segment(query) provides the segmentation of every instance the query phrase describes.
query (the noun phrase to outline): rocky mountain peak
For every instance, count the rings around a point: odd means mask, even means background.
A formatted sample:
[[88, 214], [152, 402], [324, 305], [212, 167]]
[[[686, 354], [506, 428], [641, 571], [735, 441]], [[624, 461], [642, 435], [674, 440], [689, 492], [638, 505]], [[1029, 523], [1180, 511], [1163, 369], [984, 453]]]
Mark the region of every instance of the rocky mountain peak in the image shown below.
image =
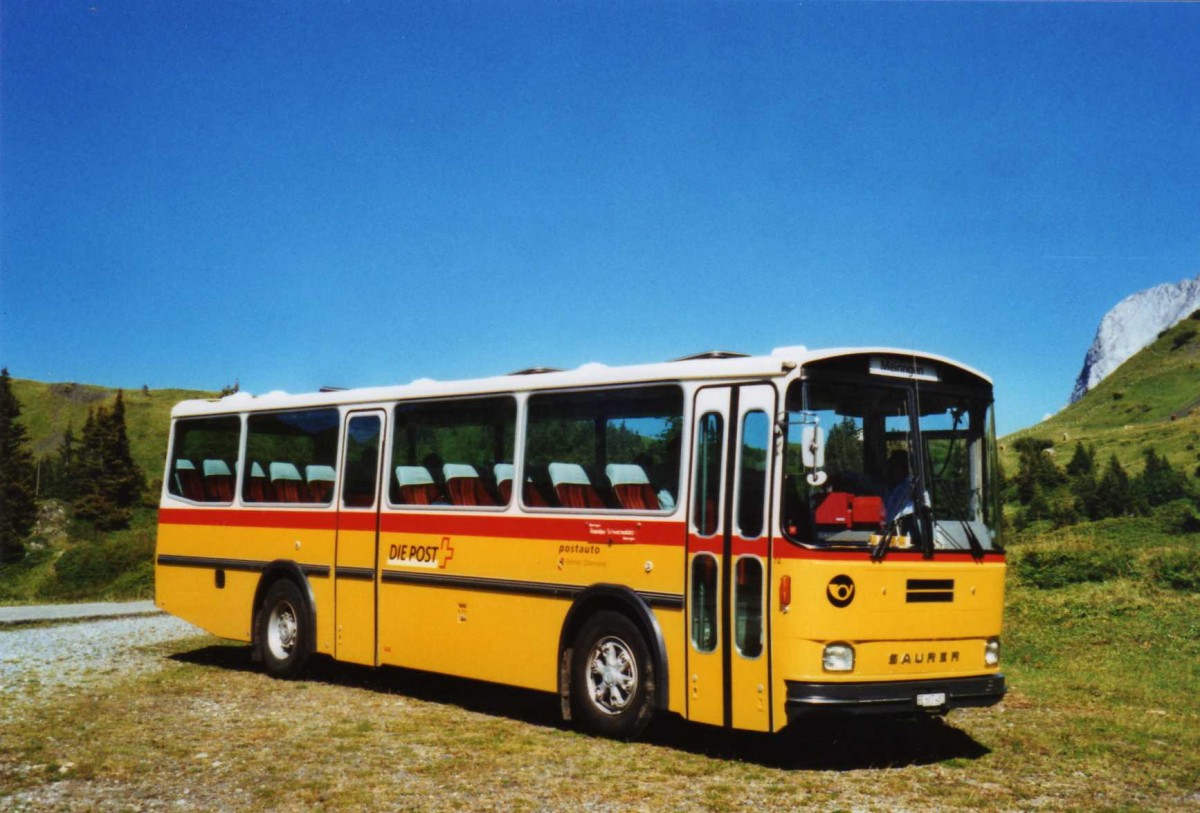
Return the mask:
[[1103, 317], [1093, 342], [1086, 354], [1082, 370], [1075, 384], [1070, 400], [1073, 404], [1128, 359], [1155, 340], [1160, 333], [1186, 318], [1194, 311], [1200, 308], [1200, 274], [1195, 279], [1158, 285], [1126, 297]]

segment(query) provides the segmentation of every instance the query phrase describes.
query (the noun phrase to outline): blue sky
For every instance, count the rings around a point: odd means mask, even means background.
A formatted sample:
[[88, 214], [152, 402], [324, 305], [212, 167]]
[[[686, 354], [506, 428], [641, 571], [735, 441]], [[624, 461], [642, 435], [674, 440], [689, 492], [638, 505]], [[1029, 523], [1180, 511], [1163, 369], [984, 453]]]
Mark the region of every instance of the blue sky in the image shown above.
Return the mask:
[[218, 388], [236, 379], [252, 393], [490, 375], [525, 367], [656, 361], [713, 348], [759, 353], [781, 345], [897, 345], [949, 354], [996, 379], [1002, 432], [1025, 426], [1064, 405], [1101, 316], [1130, 292], [1200, 274], [1200, 4], [628, 3], [147, 2], [4, 0], [0, 50], [0, 360], [17, 377], [123, 386]]

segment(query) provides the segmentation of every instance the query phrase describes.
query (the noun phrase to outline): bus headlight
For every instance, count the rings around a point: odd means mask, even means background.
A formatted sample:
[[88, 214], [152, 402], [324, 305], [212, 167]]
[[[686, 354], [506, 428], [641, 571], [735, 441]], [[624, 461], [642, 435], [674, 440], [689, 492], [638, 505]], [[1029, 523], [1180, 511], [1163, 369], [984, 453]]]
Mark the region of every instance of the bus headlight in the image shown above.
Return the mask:
[[848, 644], [837, 643], [828, 645], [824, 648], [823, 657], [823, 669], [828, 672], [848, 672], [854, 670], [854, 648]]
[[986, 666], [993, 667], [999, 665], [1000, 653], [1000, 643], [999, 638], [993, 638], [986, 641], [985, 648], [984, 658]]

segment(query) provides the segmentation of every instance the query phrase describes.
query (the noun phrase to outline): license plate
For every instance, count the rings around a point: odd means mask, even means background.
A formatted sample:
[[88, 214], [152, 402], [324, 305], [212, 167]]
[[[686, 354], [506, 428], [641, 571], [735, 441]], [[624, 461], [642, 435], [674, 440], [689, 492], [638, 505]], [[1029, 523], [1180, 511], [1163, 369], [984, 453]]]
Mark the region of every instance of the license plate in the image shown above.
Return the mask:
[[925, 693], [917, 695], [916, 700], [918, 706], [924, 708], [932, 708], [944, 706], [946, 702], [946, 697], [945, 693]]

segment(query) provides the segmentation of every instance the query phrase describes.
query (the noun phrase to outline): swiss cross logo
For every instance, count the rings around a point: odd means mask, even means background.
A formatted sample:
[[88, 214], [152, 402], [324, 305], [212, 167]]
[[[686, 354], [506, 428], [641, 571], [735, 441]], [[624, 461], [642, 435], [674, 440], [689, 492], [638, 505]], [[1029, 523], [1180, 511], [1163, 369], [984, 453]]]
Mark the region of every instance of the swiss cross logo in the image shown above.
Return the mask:
[[450, 537], [442, 537], [440, 544], [398, 543], [389, 546], [387, 563], [392, 566], [411, 567], [433, 569], [445, 569], [447, 563], [453, 556], [454, 552]]

